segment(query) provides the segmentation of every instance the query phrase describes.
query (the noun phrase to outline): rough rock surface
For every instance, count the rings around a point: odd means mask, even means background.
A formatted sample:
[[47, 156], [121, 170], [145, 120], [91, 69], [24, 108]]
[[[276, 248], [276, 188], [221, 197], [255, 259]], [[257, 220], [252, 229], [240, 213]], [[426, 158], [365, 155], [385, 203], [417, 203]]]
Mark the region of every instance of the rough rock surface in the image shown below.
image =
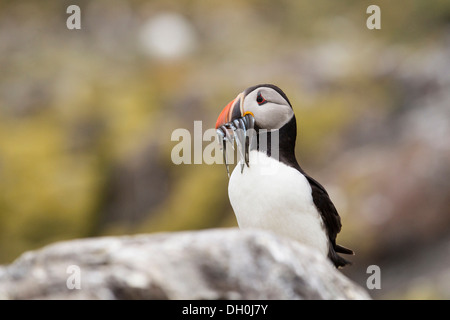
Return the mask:
[[[62, 242], [50, 245], [38, 250], [25, 253], [10, 265], [0, 267], [0, 299], [6, 299], [371, 299], [366, 292], [343, 275], [326, 260], [312, 250], [298, 243], [261, 231], [241, 231], [237, 229], [216, 229], [202, 231], [85, 239]], [[80, 289], [68, 289], [71, 285], [80, 284]]]

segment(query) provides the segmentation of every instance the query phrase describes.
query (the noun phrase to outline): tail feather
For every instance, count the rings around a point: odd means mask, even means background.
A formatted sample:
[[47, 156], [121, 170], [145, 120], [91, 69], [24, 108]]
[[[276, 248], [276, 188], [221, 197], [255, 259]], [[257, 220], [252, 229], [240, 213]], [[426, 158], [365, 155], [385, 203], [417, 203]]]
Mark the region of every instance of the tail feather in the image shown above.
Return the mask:
[[334, 246], [330, 246], [328, 256], [335, 266], [337, 268], [343, 267], [347, 265], [351, 265], [352, 263], [344, 258], [337, 254], [337, 252], [345, 254], [349, 254], [354, 255], [354, 254], [353, 250], [347, 248], [340, 245], [334, 244]]
[[336, 252], [346, 254], [353, 255], [355, 254], [354, 251], [341, 245], [336, 244], [334, 248]]

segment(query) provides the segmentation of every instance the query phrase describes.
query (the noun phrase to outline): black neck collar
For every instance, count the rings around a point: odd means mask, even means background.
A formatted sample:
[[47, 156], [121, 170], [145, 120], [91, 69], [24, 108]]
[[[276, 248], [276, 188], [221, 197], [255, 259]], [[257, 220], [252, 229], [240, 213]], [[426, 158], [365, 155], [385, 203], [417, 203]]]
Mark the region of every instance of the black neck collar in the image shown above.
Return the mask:
[[294, 115], [288, 123], [287, 123], [281, 128], [276, 132], [279, 138], [278, 145], [279, 143], [278, 155], [276, 154], [276, 150], [272, 150], [272, 139], [277, 137], [271, 137], [276, 133], [272, 131], [261, 130], [256, 123], [255, 128], [257, 134], [257, 143], [256, 147], [258, 151], [263, 152], [269, 157], [278, 158], [277, 160], [287, 165], [297, 169], [302, 172], [303, 172], [298, 163], [296, 159], [295, 152], [295, 147], [297, 132], [296, 119]]

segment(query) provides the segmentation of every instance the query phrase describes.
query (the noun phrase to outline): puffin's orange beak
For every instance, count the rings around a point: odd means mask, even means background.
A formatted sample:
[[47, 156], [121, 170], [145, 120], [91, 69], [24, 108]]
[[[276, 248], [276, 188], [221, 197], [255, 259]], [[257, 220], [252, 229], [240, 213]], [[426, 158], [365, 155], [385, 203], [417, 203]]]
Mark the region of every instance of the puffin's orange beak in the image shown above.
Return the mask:
[[254, 128], [255, 122], [253, 114], [249, 111], [244, 113], [243, 107], [244, 93], [240, 93], [236, 98], [226, 105], [220, 114], [216, 122], [217, 135], [223, 154], [228, 176], [230, 177], [228, 165], [229, 165], [227, 155], [226, 147], [227, 143], [231, 143], [231, 147], [236, 142], [242, 161], [241, 162], [241, 172], [242, 172], [245, 164], [249, 167], [249, 149], [251, 145], [252, 137], [253, 133], [248, 133], [249, 130]]
[[216, 122], [216, 124], [215, 128], [217, 129], [222, 126], [234, 120], [243, 116], [242, 112], [243, 104], [243, 93], [241, 93], [233, 100], [228, 104], [225, 107], [220, 114]]

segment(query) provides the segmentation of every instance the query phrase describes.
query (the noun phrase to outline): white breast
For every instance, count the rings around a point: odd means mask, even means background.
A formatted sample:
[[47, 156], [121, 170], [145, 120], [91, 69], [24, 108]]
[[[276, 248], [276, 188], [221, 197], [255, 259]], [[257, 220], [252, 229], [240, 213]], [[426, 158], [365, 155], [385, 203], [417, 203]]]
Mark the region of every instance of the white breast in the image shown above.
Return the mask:
[[228, 190], [230, 201], [233, 208], [240, 228], [255, 228], [266, 229], [291, 238], [317, 249], [326, 256], [328, 252], [328, 242], [322, 219], [313, 202], [310, 185], [305, 177], [299, 171], [261, 153], [255, 150], [250, 152], [249, 158], [250, 162], [249, 167], [245, 166], [243, 174], [239, 163], [235, 168], [230, 178]]

